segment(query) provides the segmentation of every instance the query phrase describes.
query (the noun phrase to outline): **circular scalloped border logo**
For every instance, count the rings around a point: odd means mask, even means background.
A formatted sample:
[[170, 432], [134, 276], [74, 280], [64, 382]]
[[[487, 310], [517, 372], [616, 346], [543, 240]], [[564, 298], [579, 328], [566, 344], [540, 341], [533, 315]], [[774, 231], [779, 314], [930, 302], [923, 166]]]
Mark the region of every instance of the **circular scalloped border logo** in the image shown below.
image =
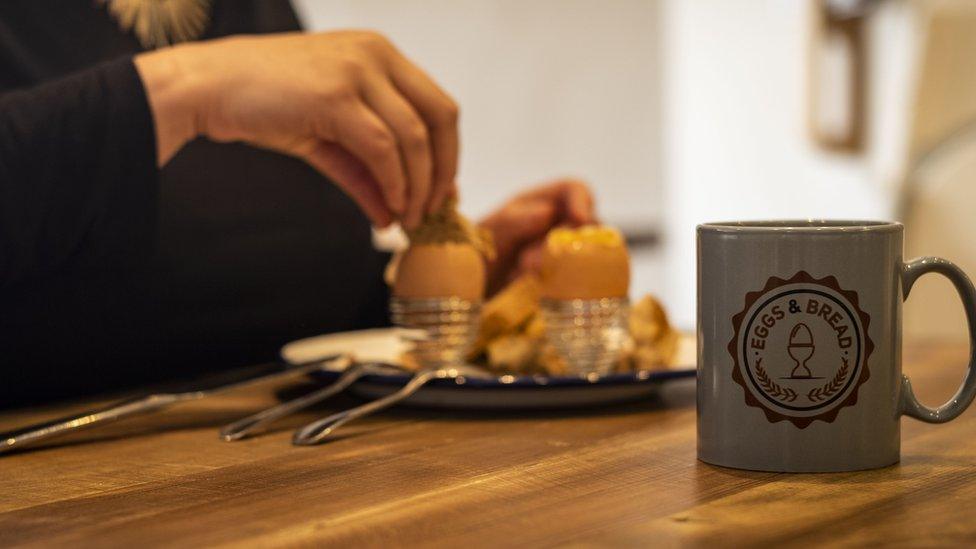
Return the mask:
[[743, 309], [732, 317], [734, 336], [727, 346], [733, 361], [732, 379], [742, 387], [747, 405], [762, 409], [769, 422], [789, 421], [802, 430], [816, 420], [832, 423], [843, 407], [856, 405], [859, 387], [870, 378], [868, 360], [875, 346], [867, 333], [871, 317], [860, 308], [857, 292], [842, 289], [834, 275], [816, 279], [803, 270], [788, 279], [770, 277], [761, 291], [747, 292]]

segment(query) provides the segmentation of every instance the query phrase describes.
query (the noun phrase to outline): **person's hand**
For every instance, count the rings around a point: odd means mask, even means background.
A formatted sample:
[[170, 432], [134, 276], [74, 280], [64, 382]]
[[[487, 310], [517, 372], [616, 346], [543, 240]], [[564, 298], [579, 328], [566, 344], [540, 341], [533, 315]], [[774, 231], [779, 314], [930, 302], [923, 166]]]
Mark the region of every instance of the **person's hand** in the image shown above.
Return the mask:
[[382, 227], [399, 218], [408, 229], [417, 226], [424, 213], [437, 209], [445, 198], [456, 192], [454, 180], [458, 154], [457, 107], [452, 99], [383, 37], [372, 32], [348, 31], [318, 34], [294, 34], [236, 37], [182, 45], [136, 56], [135, 63], [146, 88], [156, 127], [159, 164], [165, 164], [187, 141], [201, 135], [217, 141], [240, 141], [299, 157], [336, 182], [357, 202], [375, 226]]
[[495, 242], [497, 257], [488, 265], [488, 294], [493, 294], [512, 279], [526, 272], [537, 271], [540, 267], [544, 240], [549, 230], [558, 226], [577, 226], [596, 222], [594, 199], [587, 185], [575, 179], [563, 179], [539, 186], [515, 196], [494, 212], [481, 221], [480, 225], [490, 231]]

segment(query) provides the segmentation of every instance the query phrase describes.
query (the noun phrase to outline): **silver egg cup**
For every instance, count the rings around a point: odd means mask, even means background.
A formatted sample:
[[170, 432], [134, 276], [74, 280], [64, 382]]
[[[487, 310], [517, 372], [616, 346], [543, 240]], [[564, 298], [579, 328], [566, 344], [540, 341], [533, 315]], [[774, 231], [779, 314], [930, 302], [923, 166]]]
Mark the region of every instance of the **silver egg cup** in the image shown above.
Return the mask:
[[408, 336], [402, 336], [412, 347], [410, 354], [424, 368], [444, 368], [466, 364], [466, 356], [477, 336], [480, 323], [481, 304], [454, 297], [444, 298], [405, 298], [393, 297], [390, 303], [391, 318], [394, 325], [399, 327], [423, 331], [424, 337], [417, 338]]
[[567, 300], [543, 299], [541, 305], [547, 340], [566, 364], [569, 374], [583, 376], [608, 374], [613, 372], [619, 363], [629, 335], [628, 321], [629, 300], [625, 298], [605, 298], [592, 300], [577, 299]]

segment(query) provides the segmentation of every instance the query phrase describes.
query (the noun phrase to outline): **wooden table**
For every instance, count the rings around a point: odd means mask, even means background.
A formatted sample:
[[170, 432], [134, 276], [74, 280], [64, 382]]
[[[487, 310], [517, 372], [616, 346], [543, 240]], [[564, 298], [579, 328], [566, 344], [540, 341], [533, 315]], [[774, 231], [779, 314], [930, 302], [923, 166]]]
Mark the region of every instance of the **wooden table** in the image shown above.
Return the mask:
[[[216, 427], [272, 403], [272, 387], [261, 387], [185, 405], [154, 416], [127, 421], [35, 451], [0, 458], [0, 545], [52, 546], [255, 545], [333, 544], [385, 546], [407, 544], [444, 546], [657, 545], [823, 544], [973, 544], [976, 534], [976, 409], [948, 425], [928, 425], [904, 419], [902, 464], [864, 473], [801, 475], [744, 472], [705, 465], [695, 460], [694, 382], [684, 381], [669, 385], [660, 400], [587, 412], [491, 415], [394, 410], [347, 428], [344, 437], [324, 446], [296, 448], [288, 444], [292, 428], [341, 404], [290, 419], [272, 434], [237, 443], [219, 442]], [[943, 402], [962, 377], [965, 346], [928, 344], [906, 348], [906, 369], [926, 403]], [[66, 412], [62, 409], [0, 415], [0, 429]]]

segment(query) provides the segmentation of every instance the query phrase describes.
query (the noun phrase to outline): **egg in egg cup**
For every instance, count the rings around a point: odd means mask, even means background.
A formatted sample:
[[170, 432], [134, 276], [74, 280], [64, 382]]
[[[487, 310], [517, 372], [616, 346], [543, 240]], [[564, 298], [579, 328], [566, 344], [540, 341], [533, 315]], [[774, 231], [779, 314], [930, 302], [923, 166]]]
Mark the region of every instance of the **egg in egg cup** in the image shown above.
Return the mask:
[[477, 335], [486, 281], [485, 261], [494, 253], [490, 238], [457, 212], [455, 203], [450, 202], [438, 212], [429, 216], [419, 228], [409, 233], [410, 247], [397, 257], [392, 282], [391, 317], [394, 325], [412, 330], [404, 333], [403, 338], [412, 347], [405, 361], [419, 368], [445, 368], [464, 364], [469, 350]]
[[630, 269], [629, 255], [622, 235], [614, 228], [592, 225], [575, 229], [559, 228], [550, 231], [545, 245], [540, 276], [542, 285], [541, 309], [548, 341], [564, 360], [570, 373], [583, 376], [602, 375], [614, 372], [628, 340], [627, 322]]

